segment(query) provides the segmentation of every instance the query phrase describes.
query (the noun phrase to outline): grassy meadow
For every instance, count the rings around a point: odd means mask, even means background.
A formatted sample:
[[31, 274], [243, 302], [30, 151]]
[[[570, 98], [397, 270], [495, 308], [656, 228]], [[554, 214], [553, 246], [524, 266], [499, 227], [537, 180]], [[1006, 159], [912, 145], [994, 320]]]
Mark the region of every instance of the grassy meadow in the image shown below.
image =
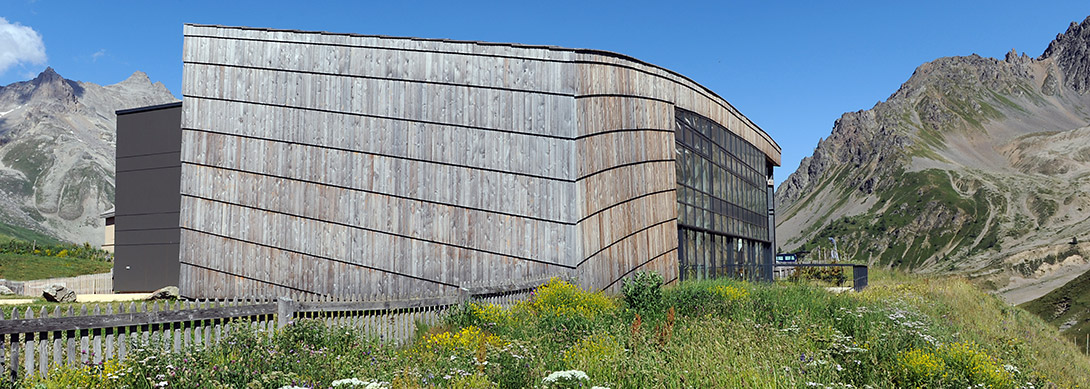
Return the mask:
[[124, 361], [53, 370], [49, 380], [23, 380], [14, 384], [30, 388], [101, 387], [105, 388], [190, 387], [217, 388], [349, 387], [554, 388], [581, 387], [640, 388], [653, 387], [826, 388], [959, 387], [1001, 388], [1090, 387], [1090, 360], [1037, 316], [1006, 304], [958, 278], [929, 279], [873, 271], [870, 287], [865, 292], [833, 294], [820, 287], [801, 283], [756, 284], [730, 280], [692, 281], [660, 289], [655, 275], [640, 273], [624, 286], [624, 295], [615, 297], [586, 292], [558, 279], [539, 289], [531, 299], [508, 309], [471, 302], [452, 309], [440, 327], [418, 326], [415, 342], [399, 348], [347, 328], [327, 328], [318, 322], [302, 320], [270, 335], [240, 326], [221, 344], [177, 354], [162, 353], [153, 345], [136, 345], [136, 354]]
[[66, 277], [109, 272], [112, 267], [112, 262], [100, 260], [71, 257], [61, 257], [27, 254], [16, 254], [0, 253], [0, 278], [11, 280], [20, 281], [62, 277]]
[[75, 276], [108, 272], [112, 267], [112, 254], [101, 249], [95, 248], [87, 244], [79, 245], [54, 242], [46, 243], [39, 241], [20, 240], [7, 237], [0, 231], [0, 278], [19, 281]]

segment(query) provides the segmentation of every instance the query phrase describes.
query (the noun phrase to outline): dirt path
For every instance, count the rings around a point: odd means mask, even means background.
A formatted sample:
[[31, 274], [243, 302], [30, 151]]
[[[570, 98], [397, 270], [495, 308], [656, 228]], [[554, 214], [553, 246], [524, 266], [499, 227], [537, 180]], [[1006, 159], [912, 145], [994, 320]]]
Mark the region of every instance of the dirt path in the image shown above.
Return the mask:
[[1030, 278], [1012, 277], [1010, 285], [998, 292], [999, 296], [1012, 305], [1016, 305], [1036, 299], [1064, 285], [1085, 272], [1090, 270], [1090, 263], [1085, 264], [1071, 265], [1039, 279]]

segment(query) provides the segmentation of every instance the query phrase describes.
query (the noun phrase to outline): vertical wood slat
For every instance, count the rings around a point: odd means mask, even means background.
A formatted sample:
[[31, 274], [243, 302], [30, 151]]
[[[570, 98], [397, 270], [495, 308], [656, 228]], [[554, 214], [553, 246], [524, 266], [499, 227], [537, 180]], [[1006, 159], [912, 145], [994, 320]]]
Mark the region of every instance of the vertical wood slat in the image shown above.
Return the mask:
[[[11, 334], [11, 355], [8, 366], [10, 369], [10, 374], [12, 377], [16, 377], [18, 373], [18, 369], [20, 362], [20, 338], [21, 334]], [[13, 308], [11, 318], [14, 320], [19, 318], [18, 312], [18, 308]]]
[[[183, 323], [179, 322], [167, 323], [167, 325], [172, 330], [171, 335], [168, 339], [170, 346], [170, 350], [174, 352], [181, 352], [181, 347], [183, 327]], [[179, 309], [179, 302], [177, 301], [172, 302], [168, 301], [166, 303], [168, 311], [175, 311]]]
[[[11, 364], [8, 358], [8, 353], [10, 350], [9, 343], [14, 335], [0, 335], [0, 374], [9, 375], [8, 370]], [[5, 320], [2, 310], [0, 310], [0, 320]]]
[[[28, 377], [34, 374], [34, 360], [36, 345], [34, 341], [35, 334], [31, 333], [28, 333], [24, 335], [25, 339], [24, 358], [25, 356], [24, 365], [24, 372]], [[34, 312], [28, 307], [26, 311], [25, 316], [27, 319], [34, 318]]]
[[[74, 331], [65, 331], [65, 335], [67, 361], [67, 366], [75, 366], [76, 364], [75, 343], [76, 341], [74, 336], [78, 336], [78, 331], [72, 330]], [[70, 317], [74, 316], [73, 307], [69, 306], [66, 311], [66, 316]]]
[[[38, 361], [38, 373], [41, 377], [45, 377], [47, 373], [49, 356], [51, 353], [48, 349], [49, 343], [48, 334], [44, 332], [38, 333], [38, 340], [37, 345], [38, 353], [37, 357]], [[41, 307], [39, 313], [39, 317], [45, 318], [49, 317], [48, 313], [45, 307]]]
[[[92, 348], [90, 358], [93, 363], [97, 365], [103, 361], [102, 354], [102, 338], [103, 330], [91, 330], [87, 333], [93, 337], [92, 342]], [[100, 306], [96, 305], [92, 313], [97, 316], [101, 314], [101, 310]]]
[[[115, 358], [115, 330], [111, 328], [112, 329], [103, 329], [101, 333], [105, 338], [105, 352], [103, 356], [103, 361]], [[114, 315], [113, 303], [109, 303], [106, 307], [106, 315]]]
[[[90, 339], [89, 339], [91, 332], [87, 330], [80, 330], [78, 336], [80, 337], [79, 341], [80, 343], [79, 347], [80, 349], [79, 362], [86, 365], [90, 360]], [[85, 304], [80, 307], [79, 316], [87, 316], [88, 312]]]
[[[64, 345], [64, 340], [66, 332], [62, 331], [55, 331], [53, 339], [52, 352], [52, 364], [59, 367], [63, 365], [64, 361], [62, 358], [62, 352]], [[62, 312], [59, 306], [54, 308], [53, 317], [62, 317]]]

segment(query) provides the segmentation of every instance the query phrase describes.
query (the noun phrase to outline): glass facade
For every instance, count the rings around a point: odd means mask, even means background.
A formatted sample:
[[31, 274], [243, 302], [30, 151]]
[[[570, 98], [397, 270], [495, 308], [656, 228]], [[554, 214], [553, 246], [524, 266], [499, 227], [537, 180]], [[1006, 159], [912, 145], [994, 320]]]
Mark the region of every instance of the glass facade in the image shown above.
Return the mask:
[[680, 278], [736, 277], [755, 280], [771, 277], [772, 249], [770, 194], [771, 188], [768, 184], [772, 167], [767, 161], [763, 152], [719, 124], [692, 112], [676, 109], [677, 182]]

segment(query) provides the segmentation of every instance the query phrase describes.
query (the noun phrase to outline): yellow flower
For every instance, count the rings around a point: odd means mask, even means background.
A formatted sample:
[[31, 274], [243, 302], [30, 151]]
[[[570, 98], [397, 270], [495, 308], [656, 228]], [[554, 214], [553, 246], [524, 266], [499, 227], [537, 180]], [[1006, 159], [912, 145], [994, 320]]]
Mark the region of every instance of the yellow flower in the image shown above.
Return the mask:
[[711, 292], [720, 298], [729, 301], [734, 301], [741, 300], [748, 297], [749, 293], [746, 289], [730, 285], [719, 285], [709, 288]]

